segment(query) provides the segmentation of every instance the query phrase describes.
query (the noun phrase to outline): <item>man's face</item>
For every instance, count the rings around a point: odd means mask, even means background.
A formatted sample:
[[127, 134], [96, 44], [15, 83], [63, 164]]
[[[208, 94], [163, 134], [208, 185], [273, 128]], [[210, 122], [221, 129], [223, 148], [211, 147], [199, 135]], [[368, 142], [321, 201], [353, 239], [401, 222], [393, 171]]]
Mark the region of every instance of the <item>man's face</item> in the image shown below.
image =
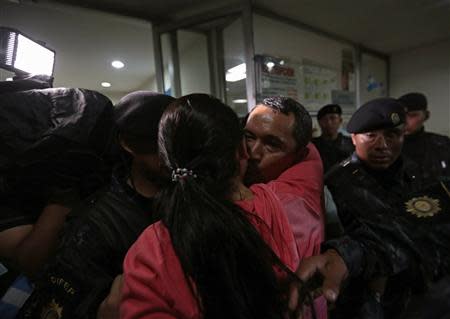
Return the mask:
[[427, 115], [427, 111], [419, 110], [415, 111], [410, 111], [406, 113], [406, 129], [405, 134], [407, 135], [412, 134], [420, 129], [424, 124], [428, 117]]
[[361, 160], [372, 169], [383, 170], [388, 168], [397, 160], [401, 153], [403, 142], [404, 132], [404, 128], [395, 128], [393, 129], [376, 130], [365, 133], [352, 134], [352, 139], [356, 153]]
[[295, 163], [298, 159], [297, 144], [293, 135], [295, 120], [294, 114], [286, 115], [263, 105], [257, 105], [249, 115], [245, 128], [245, 136], [250, 158], [248, 163], [248, 167], [245, 179], [246, 184], [251, 184], [261, 182], [267, 182], [277, 178], [280, 174]]
[[321, 126], [322, 134], [328, 136], [337, 134], [340, 126], [342, 122], [342, 119], [340, 115], [331, 113], [332, 114], [326, 114], [320, 118], [321, 119], [318, 121], [320, 128]]

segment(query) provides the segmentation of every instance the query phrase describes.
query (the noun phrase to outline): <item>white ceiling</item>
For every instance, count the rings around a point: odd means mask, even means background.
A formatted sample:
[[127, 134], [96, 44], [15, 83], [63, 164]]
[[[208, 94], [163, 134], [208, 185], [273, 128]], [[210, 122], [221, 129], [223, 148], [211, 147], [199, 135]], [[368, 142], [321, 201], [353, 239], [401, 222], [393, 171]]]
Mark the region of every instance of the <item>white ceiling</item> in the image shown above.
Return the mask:
[[[390, 53], [431, 43], [450, 37], [450, 0], [287, 0], [252, 0], [253, 6], [267, 9], [278, 14], [304, 23], [319, 29], [332, 33], [375, 50], [385, 53]], [[55, 2], [68, 3], [144, 18], [157, 22], [167, 22], [168, 18], [175, 16], [180, 12], [188, 11], [195, 12], [204, 7], [222, 6], [239, 2], [243, 3], [248, 1], [228, 0], [173, 0], [155, 1], [133, 0], [55, 0]]]
[[[154, 65], [151, 21], [155, 23], [169, 22], [171, 18], [185, 14], [199, 12], [206, 7], [211, 8], [241, 1], [234, 0], [65, 0], [0, 0], [0, 24], [15, 27], [37, 39], [45, 41], [47, 45], [57, 51], [57, 57], [55, 69], [56, 84], [61, 86], [86, 87], [106, 93], [114, 100], [127, 92], [138, 89], [154, 88]], [[433, 43], [450, 37], [450, 0], [276, 0], [253, 0], [254, 6], [300, 22], [380, 52], [388, 54]], [[111, 69], [109, 62], [117, 58], [122, 59], [127, 66], [121, 71]], [[92, 8], [115, 14], [107, 14], [97, 11], [78, 8], [67, 4]], [[104, 89], [99, 85], [104, 80], [112, 83], [111, 89]], [[118, 12], [129, 17], [118, 16]]]
[[277, 13], [340, 36], [375, 50], [385, 53], [391, 53], [432, 43], [450, 37], [450, 0], [338, 0], [302, 0], [298, 1], [288, 0], [256, 0], [257, 5], [261, 6]]

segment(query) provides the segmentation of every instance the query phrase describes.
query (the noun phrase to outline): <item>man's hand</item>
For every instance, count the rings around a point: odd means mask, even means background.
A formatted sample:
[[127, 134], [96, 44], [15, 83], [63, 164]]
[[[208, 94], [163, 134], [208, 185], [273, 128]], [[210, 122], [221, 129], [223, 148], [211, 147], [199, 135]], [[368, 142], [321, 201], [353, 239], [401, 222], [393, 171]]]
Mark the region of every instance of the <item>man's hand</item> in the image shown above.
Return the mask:
[[[323, 277], [323, 282], [321, 288], [318, 289], [330, 303], [334, 303], [338, 296], [342, 284], [348, 275], [347, 267], [344, 261], [336, 251], [331, 249], [320, 255], [307, 258], [301, 262], [296, 272], [298, 277], [305, 282], [308, 282], [318, 271]], [[299, 288], [297, 284], [291, 286], [291, 289], [289, 299], [289, 309], [295, 313], [301, 305], [299, 305]]]
[[122, 275], [118, 275], [114, 280], [111, 287], [109, 295], [105, 298], [99, 307], [97, 314], [97, 319], [119, 319], [119, 310], [121, 295], [122, 283], [122, 279], [123, 279]]

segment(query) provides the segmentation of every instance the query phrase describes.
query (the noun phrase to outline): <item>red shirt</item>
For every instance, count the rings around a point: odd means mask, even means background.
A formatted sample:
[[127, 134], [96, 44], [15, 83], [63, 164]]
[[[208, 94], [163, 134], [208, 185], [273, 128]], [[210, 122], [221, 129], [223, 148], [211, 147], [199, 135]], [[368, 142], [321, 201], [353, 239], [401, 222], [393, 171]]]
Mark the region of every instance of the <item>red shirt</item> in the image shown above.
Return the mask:
[[[299, 163], [286, 170], [275, 180], [267, 184], [280, 199], [294, 236], [299, 259], [300, 260], [320, 253], [320, 245], [324, 241], [325, 233], [325, 227], [323, 199], [323, 167], [319, 152], [313, 144], [309, 142], [308, 146], [309, 152], [306, 158]], [[316, 316], [319, 319], [327, 319], [327, 303], [324, 297], [319, 297], [314, 302], [315, 306]], [[313, 316], [309, 313], [305, 313], [303, 318], [307, 319]]]
[[[299, 260], [320, 252], [320, 245], [324, 238], [324, 218], [322, 202], [323, 192], [323, 170], [319, 153], [313, 145], [308, 144], [309, 154], [304, 160], [287, 170], [275, 180], [266, 185], [258, 184], [251, 187], [255, 197], [251, 200], [236, 203], [249, 213], [249, 219], [272, 249], [291, 270], [297, 269]], [[141, 236], [128, 252], [124, 265], [124, 285], [122, 293], [121, 318], [127, 319], [142, 318], [201, 318], [195, 298], [190, 290], [178, 259], [173, 249], [168, 231], [162, 223], [156, 223], [145, 230]], [[326, 303], [324, 298], [320, 298], [315, 301], [317, 318], [323, 319], [327, 317]], [[264, 221], [265, 225], [258, 224], [251, 214], [257, 215]]]
[[323, 196], [323, 168], [321, 159], [319, 153], [313, 144], [309, 142], [308, 146], [309, 152], [307, 156], [304, 160], [288, 169], [284, 172], [275, 180], [268, 183], [268, 185], [280, 199], [292, 229], [297, 246], [297, 249], [300, 260], [307, 257], [320, 253], [320, 245], [324, 240], [324, 219]]
[[[173, 248], [168, 230], [162, 223], [159, 222], [147, 228], [128, 252], [124, 264], [124, 284], [122, 290], [122, 301], [120, 307], [120, 318], [124, 319], [145, 318], [165, 319], [172, 318], [184, 319], [201, 318], [196, 300], [190, 289], [178, 258]], [[251, 187], [255, 197], [251, 200], [237, 202], [248, 214], [248, 218], [271, 248], [279, 257], [282, 262], [292, 270], [296, 268], [298, 261], [293, 235], [282, 206], [278, 198], [267, 185], [259, 184]]]

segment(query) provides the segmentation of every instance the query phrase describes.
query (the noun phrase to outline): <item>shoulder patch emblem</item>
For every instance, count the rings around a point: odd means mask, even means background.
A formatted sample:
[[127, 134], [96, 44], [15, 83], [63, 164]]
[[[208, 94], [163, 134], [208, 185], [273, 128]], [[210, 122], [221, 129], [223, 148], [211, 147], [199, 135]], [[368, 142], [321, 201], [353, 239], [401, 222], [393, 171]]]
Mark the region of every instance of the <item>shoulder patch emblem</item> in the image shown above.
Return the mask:
[[406, 209], [409, 212], [419, 218], [431, 217], [435, 215], [441, 211], [440, 204], [438, 199], [434, 199], [426, 196], [419, 197], [413, 198], [405, 203]]
[[62, 307], [53, 299], [43, 310], [41, 314], [41, 319], [58, 319], [62, 317], [62, 315], [63, 307]]

